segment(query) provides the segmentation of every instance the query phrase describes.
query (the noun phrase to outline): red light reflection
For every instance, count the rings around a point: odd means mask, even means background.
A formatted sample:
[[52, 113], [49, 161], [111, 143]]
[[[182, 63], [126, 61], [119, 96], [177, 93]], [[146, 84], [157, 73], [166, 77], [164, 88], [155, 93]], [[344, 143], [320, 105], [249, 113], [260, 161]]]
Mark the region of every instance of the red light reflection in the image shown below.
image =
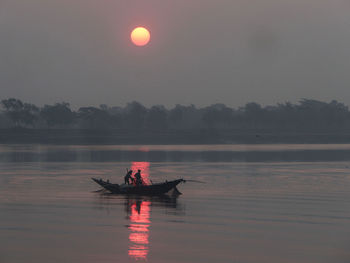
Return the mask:
[[150, 162], [132, 162], [131, 170], [133, 170], [133, 174], [134, 174], [138, 171], [136, 170], [141, 170], [141, 172], [142, 180], [143, 180], [145, 184], [150, 184], [149, 174]]
[[134, 258], [138, 260], [139, 259], [146, 259], [148, 254], [149, 237], [150, 215], [150, 209], [151, 201], [143, 201], [139, 200], [132, 203], [131, 208], [131, 213], [129, 217], [131, 223], [129, 229], [131, 232], [129, 236], [130, 245], [129, 248], [129, 256]]
[[[131, 222], [129, 226], [130, 233], [129, 236], [130, 245], [128, 255], [137, 260], [146, 260], [148, 255], [149, 247], [148, 249], [149, 241], [149, 229], [151, 221], [150, 220], [150, 209], [151, 203], [150, 201], [134, 200], [129, 204], [130, 210], [129, 218]], [[150, 162], [133, 162], [131, 168], [135, 173], [139, 168], [141, 171], [141, 175], [143, 180], [147, 185], [149, 182], [149, 172]]]

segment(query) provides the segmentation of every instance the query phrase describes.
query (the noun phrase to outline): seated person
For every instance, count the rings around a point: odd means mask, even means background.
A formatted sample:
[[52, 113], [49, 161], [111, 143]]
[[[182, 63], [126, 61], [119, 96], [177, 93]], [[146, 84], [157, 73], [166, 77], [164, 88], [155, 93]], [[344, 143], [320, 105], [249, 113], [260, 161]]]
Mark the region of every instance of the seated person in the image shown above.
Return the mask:
[[137, 185], [142, 185], [142, 183], [141, 170], [137, 170], [139, 171], [134, 175], [136, 180], [136, 185], [139, 186]]

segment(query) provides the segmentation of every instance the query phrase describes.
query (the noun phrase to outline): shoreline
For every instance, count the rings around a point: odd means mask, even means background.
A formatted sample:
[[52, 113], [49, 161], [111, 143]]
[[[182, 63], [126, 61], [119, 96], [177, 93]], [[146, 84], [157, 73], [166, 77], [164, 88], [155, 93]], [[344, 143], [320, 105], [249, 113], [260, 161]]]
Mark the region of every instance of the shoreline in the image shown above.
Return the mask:
[[16, 128], [12, 129], [0, 129], [0, 144], [54, 144], [77, 145], [87, 145], [91, 144], [112, 145], [185, 145], [216, 144], [230, 145], [231, 144], [345, 144], [350, 143], [350, 131], [327, 131], [321, 132], [299, 131], [295, 132], [285, 131], [259, 130], [209, 130], [205, 129], [191, 130], [142, 130], [138, 131], [121, 129], [109, 130], [66, 129], [31, 129]]

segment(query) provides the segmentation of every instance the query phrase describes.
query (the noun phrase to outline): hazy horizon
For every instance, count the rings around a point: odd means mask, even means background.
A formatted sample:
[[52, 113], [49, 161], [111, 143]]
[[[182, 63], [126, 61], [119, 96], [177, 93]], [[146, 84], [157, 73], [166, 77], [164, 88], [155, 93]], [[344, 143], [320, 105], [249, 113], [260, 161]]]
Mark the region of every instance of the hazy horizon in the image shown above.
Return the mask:
[[[124, 108], [131, 104], [135, 102], [139, 103], [147, 108], [150, 108], [154, 106], [163, 106], [169, 110], [175, 108], [179, 105], [181, 106], [188, 107], [193, 106], [198, 109], [204, 109], [204, 108], [216, 105], [224, 105], [232, 109], [238, 109], [247, 105], [251, 103], [255, 103], [259, 104], [262, 108], [278, 106], [280, 104], [285, 104], [289, 103], [295, 106], [300, 104], [304, 100], [308, 101], [312, 101], [329, 104], [335, 101], [346, 106], [346, 107], [350, 107], [350, 103], [348, 104], [343, 101], [333, 99], [325, 101], [323, 100], [319, 100], [312, 98], [301, 98], [294, 101], [289, 100], [281, 101], [277, 101], [273, 103], [260, 103], [257, 101], [247, 101], [240, 104], [235, 105], [231, 106], [222, 102], [216, 102], [202, 105], [200, 104], [189, 103], [185, 104], [178, 103], [172, 104], [161, 104], [163, 103], [153, 104], [149, 103], [149, 104], [145, 103], [142, 101], [134, 100], [122, 102], [118, 104], [112, 102], [109, 104], [102, 102], [98, 102], [91, 104], [84, 103], [80, 104], [74, 104], [67, 100], [62, 100], [58, 101], [35, 103], [30, 100], [24, 100], [20, 98], [15, 97], [7, 97], [9, 98], [0, 97], [0, 103], [1, 100], [14, 99], [19, 100], [24, 103], [32, 104], [39, 107], [43, 107], [46, 105], [54, 105], [64, 103], [68, 103], [70, 108], [73, 110], [77, 110], [84, 107], [94, 107], [99, 108], [102, 106], [107, 106], [108, 108], [119, 107]], [[0, 106], [0, 113], [1, 111], [1, 104]]]
[[[0, 75], [1, 99], [13, 97], [39, 105], [68, 101], [75, 107], [104, 104], [112, 106], [125, 104], [135, 100], [147, 106], [159, 104], [172, 108], [175, 104], [205, 106], [217, 103], [223, 103], [231, 107], [241, 106], [252, 101], [265, 105], [288, 101], [294, 103], [303, 98], [307, 98], [325, 101], [337, 100], [349, 105], [350, 61], [350, 2], [345, 0], [321, 1], [312, 0], [306, 1], [267, 0], [259, 1], [233, 1], [219, 0], [214, 2], [205, 0], [167, 2], [155, 0], [145, 2], [131, 1], [106, 1], [78, 0], [73, 2], [66, 0], [54, 1], [34, 0], [5, 0], [0, 2]], [[130, 29], [140, 25], [146, 26], [151, 31], [151, 43], [141, 48], [132, 45], [129, 39]]]

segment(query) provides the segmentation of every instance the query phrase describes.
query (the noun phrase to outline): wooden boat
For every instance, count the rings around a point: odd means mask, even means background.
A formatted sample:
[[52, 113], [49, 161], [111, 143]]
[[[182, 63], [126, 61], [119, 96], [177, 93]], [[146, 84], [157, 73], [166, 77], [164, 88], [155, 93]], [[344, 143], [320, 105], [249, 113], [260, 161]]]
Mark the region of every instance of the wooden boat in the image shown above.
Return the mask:
[[162, 183], [157, 183], [149, 185], [137, 185], [139, 186], [132, 185], [128, 185], [124, 184], [122, 185], [110, 183], [109, 181], [105, 181], [101, 179], [92, 178], [92, 180], [107, 190], [111, 193], [116, 194], [139, 195], [162, 195], [167, 193], [173, 189], [178, 192], [178, 191], [176, 187], [179, 183], [186, 181], [183, 179], [179, 179], [171, 181], [167, 181]]

